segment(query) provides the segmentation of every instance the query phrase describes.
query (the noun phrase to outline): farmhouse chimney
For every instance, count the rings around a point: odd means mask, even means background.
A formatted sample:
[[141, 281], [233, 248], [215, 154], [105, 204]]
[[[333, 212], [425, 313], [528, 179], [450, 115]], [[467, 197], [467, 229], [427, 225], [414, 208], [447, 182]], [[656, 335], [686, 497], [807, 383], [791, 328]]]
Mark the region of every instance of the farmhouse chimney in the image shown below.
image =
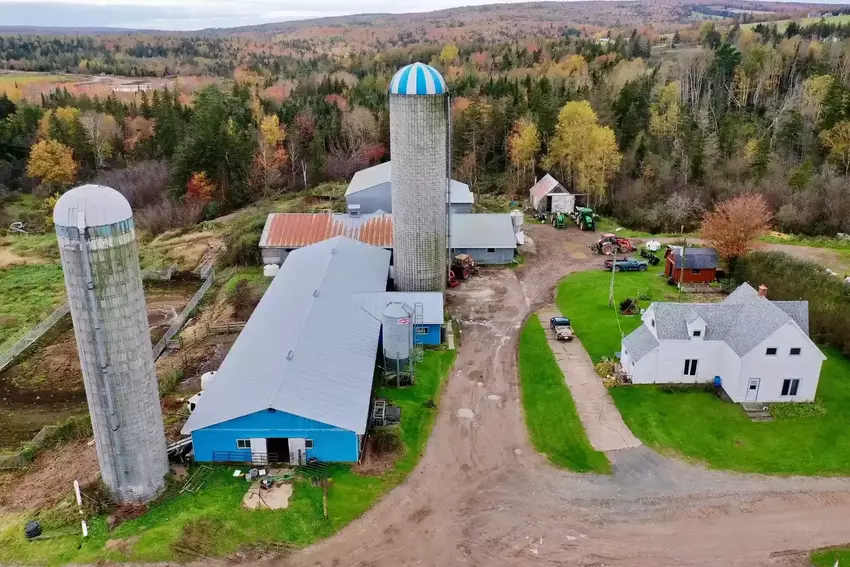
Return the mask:
[[759, 286], [758, 291], [759, 296], [762, 297], [766, 298], [768, 289], [766, 285], [765, 287], [763, 284]]

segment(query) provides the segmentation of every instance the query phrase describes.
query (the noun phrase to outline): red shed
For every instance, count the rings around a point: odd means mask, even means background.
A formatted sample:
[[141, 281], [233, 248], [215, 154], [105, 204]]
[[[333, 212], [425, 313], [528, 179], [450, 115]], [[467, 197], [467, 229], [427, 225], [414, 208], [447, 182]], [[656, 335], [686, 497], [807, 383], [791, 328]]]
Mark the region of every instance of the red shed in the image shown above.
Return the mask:
[[[691, 283], [709, 283], [715, 281], [717, 269], [717, 251], [712, 248], [688, 248], [683, 252], [682, 247], [669, 247], [665, 255], [665, 274], [676, 282]], [[684, 275], [681, 271], [683, 260], [684, 255]]]

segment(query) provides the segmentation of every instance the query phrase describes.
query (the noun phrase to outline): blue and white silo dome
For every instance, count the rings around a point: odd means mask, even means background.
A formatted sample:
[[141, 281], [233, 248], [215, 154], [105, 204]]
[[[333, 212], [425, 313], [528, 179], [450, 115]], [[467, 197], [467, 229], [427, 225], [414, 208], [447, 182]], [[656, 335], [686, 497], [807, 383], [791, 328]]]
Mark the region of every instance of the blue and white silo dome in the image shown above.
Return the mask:
[[391, 81], [389, 90], [390, 94], [399, 95], [441, 95], [446, 94], [448, 89], [444, 80], [440, 73], [432, 67], [423, 63], [416, 62], [400, 69], [394, 76]]

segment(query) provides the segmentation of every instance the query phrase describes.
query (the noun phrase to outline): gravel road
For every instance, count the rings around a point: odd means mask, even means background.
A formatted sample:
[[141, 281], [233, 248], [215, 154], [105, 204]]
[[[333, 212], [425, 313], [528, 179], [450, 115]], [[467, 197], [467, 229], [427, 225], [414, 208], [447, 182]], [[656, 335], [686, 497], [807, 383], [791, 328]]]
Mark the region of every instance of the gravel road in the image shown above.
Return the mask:
[[403, 566], [504, 565], [580, 566], [600, 565], [656, 566], [665, 565], [804, 565], [805, 549], [850, 542], [850, 480], [741, 475], [710, 470], [660, 455], [646, 446], [609, 452], [614, 471], [612, 476], [581, 475], [556, 469], [530, 447], [523, 420], [517, 383], [516, 354], [518, 331], [531, 312], [551, 302], [554, 284], [569, 272], [596, 267], [600, 260], [590, 256], [586, 245], [595, 237], [573, 229], [561, 233], [548, 226], [528, 226], [536, 251], [519, 270], [482, 270], [482, 274], [450, 292], [449, 307], [462, 321], [463, 339], [425, 455], [407, 481], [337, 535], [289, 557], [264, 560], [263, 565], [395, 567]]

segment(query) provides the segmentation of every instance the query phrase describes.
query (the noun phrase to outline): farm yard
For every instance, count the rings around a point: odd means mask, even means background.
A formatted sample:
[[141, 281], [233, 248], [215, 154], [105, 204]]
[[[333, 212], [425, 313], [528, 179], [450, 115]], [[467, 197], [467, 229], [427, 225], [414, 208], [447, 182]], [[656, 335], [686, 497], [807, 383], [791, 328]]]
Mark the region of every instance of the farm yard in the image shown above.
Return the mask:
[[[850, 374], [850, 362], [837, 351], [827, 350], [828, 359], [823, 367], [816, 404], [768, 423], [752, 423], [737, 404], [723, 402], [704, 387], [679, 388], [663, 386], [622, 386], [608, 389], [626, 423], [638, 438], [659, 451], [713, 467], [746, 472], [793, 475], [850, 475], [850, 439], [843, 424], [849, 419], [850, 390], [844, 377]], [[653, 269], [642, 273], [627, 273], [616, 276], [614, 307], [608, 307], [608, 285], [611, 274], [600, 271], [589, 271], [568, 276], [557, 288], [557, 303], [562, 313], [572, 321], [573, 328], [594, 361], [613, 356], [620, 348], [620, 337], [628, 334], [641, 324], [639, 316], [618, 315], [616, 306], [626, 298], [640, 298], [640, 306], [646, 308], [653, 301], [717, 301], [716, 296], [681, 295], [658, 276], [658, 271]]]

